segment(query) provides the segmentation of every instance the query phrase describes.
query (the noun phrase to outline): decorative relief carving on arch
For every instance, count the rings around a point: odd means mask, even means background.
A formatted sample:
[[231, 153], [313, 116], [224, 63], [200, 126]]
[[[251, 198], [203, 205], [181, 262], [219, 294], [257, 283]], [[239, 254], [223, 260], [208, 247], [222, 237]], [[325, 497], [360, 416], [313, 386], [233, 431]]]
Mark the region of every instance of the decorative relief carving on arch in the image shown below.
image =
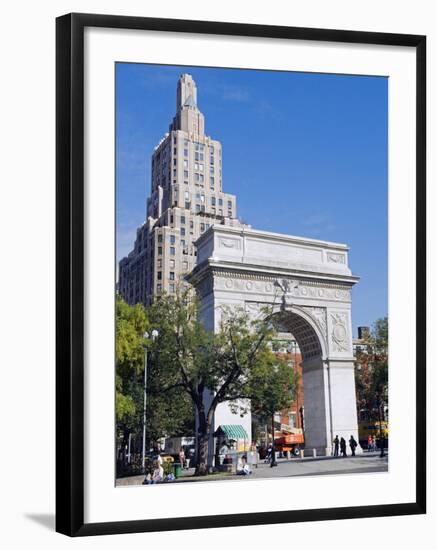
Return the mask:
[[322, 282], [300, 280], [296, 278], [277, 278], [254, 275], [241, 275], [234, 273], [218, 272], [214, 274], [215, 282], [215, 287], [220, 289], [246, 292], [249, 291], [271, 296], [282, 295], [285, 288], [285, 295], [288, 303], [292, 302], [293, 298], [347, 302], [351, 302], [351, 289], [345, 285], [333, 284]]
[[331, 321], [331, 339], [332, 347], [333, 351], [338, 352], [350, 352], [350, 347], [349, 340], [350, 340], [348, 332], [348, 318], [347, 313], [341, 312], [330, 313]]
[[308, 307], [304, 306], [303, 308], [313, 319], [320, 330], [326, 342], [327, 342], [328, 331], [327, 330], [326, 308], [318, 307]]

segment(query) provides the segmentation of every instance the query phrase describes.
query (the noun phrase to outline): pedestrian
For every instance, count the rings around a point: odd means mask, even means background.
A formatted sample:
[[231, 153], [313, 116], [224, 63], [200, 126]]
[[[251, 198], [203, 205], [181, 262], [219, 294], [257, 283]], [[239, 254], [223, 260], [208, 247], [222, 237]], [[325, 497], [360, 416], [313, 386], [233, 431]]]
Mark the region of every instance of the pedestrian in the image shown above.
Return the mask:
[[219, 460], [220, 466], [223, 465], [224, 461], [225, 458], [229, 451], [229, 449], [225, 441], [224, 441], [221, 446], [219, 450]]
[[340, 446], [341, 456], [345, 457], [347, 456], [346, 449], [346, 440], [342, 437], [341, 436], [340, 442]]
[[237, 475], [250, 475], [252, 472], [247, 462], [247, 458], [245, 454], [238, 460], [237, 469]]
[[273, 450], [272, 444], [269, 444], [269, 446], [267, 450], [267, 453], [265, 459], [265, 463], [269, 463], [270, 462], [272, 458], [272, 454]]
[[339, 438], [337, 434], [333, 442], [334, 444], [334, 457], [338, 457], [339, 453]]
[[376, 441], [376, 437], [374, 434], [372, 437], [372, 450], [375, 452], [377, 449]]
[[157, 460], [155, 463], [155, 468], [153, 471], [152, 475], [148, 474], [143, 482], [143, 484], [156, 484], [162, 482], [164, 479], [164, 471], [162, 465]]
[[358, 445], [358, 444], [354, 438], [353, 435], [351, 435], [349, 441], [349, 445], [351, 449], [352, 455], [353, 456], [355, 456], [355, 450]]
[[185, 453], [183, 447], [181, 447], [179, 453], [179, 459], [181, 466], [182, 469], [185, 469], [186, 467]]
[[368, 452], [371, 452], [373, 449], [373, 442], [372, 437], [369, 433], [369, 435], [367, 439], [367, 443], [368, 447], [367, 448]]

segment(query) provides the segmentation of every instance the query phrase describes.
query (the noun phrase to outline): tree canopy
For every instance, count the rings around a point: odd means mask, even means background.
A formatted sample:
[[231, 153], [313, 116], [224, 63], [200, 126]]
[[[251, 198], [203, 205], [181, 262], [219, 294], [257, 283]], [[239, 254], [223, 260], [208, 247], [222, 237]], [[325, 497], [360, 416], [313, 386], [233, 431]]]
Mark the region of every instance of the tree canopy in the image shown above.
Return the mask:
[[378, 414], [378, 408], [388, 403], [388, 318], [386, 317], [375, 321], [371, 331], [364, 339], [362, 349], [357, 353], [356, 362], [356, 376], [357, 402], [359, 409], [367, 410], [372, 415]]
[[[165, 392], [179, 388], [189, 396], [195, 408], [198, 421], [198, 474], [205, 474], [209, 439], [213, 425], [214, 414], [219, 402], [231, 402], [234, 409], [238, 409], [241, 415], [247, 413], [249, 409], [248, 400], [254, 397], [257, 382], [276, 380], [275, 391], [278, 396], [285, 372], [279, 361], [269, 348], [269, 343], [274, 334], [274, 328], [270, 320], [271, 315], [267, 311], [259, 318], [254, 320], [242, 309], [222, 308], [219, 330], [215, 333], [206, 330], [199, 319], [197, 301], [188, 289], [180, 290], [176, 296], [163, 296], [153, 304], [150, 310], [150, 321], [153, 326], [159, 327], [159, 336], [154, 345], [156, 349], [156, 368], [162, 378], [161, 390]], [[272, 377], [271, 368], [276, 368], [276, 375]], [[288, 377], [284, 386], [288, 392]]]

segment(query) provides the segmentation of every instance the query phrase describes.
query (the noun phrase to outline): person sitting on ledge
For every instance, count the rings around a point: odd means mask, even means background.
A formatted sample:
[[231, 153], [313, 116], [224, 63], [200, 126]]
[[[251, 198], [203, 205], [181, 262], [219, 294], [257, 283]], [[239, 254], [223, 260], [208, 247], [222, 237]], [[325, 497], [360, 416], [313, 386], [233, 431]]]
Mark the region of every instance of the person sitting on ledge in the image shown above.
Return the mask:
[[164, 471], [162, 465], [158, 462], [155, 463], [155, 468], [152, 475], [148, 474], [143, 482], [143, 484], [156, 484], [162, 482], [164, 479]]
[[248, 475], [252, 474], [252, 471], [249, 466], [247, 462], [247, 458], [244, 454], [238, 462], [237, 469], [237, 475]]

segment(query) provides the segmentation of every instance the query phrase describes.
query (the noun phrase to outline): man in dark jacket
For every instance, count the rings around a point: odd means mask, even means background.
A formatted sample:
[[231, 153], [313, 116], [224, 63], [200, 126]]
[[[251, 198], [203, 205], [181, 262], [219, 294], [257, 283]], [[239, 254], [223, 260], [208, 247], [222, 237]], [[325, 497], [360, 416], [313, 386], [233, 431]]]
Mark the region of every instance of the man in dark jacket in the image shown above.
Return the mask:
[[342, 437], [340, 441], [340, 446], [341, 456], [347, 457], [346, 448], [346, 442], [344, 438]]
[[355, 450], [358, 444], [357, 443], [353, 436], [353, 435], [350, 436], [349, 445], [351, 449], [352, 455], [353, 456], [355, 456]]
[[339, 453], [339, 439], [337, 434], [333, 442], [334, 444], [334, 457], [338, 457]]

